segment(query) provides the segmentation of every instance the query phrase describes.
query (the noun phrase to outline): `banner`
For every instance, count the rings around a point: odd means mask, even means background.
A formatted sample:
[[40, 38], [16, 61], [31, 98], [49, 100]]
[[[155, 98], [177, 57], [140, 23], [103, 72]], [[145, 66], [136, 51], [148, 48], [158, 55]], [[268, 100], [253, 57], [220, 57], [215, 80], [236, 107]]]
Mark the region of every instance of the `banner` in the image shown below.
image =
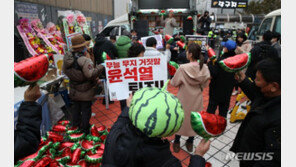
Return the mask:
[[110, 60], [106, 60], [105, 66], [106, 72], [107, 81], [107, 85], [109, 89], [109, 95], [111, 101], [118, 100], [123, 100], [128, 98], [130, 93], [134, 92], [144, 87], [156, 87], [161, 88], [167, 80], [168, 75], [167, 66], [167, 62], [165, 57], [155, 56], [150, 57], [128, 58], [124, 59]]
[[186, 39], [188, 42], [188, 47], [192, 42], [196, 43], [201, 46], [201, 52], [204, 53], [206, 52], [206, 46], [208, 43], [208, 36], [194, 35], [186, 35]]
[[212, 0], [211, 7], [214, 8], [247, 8], [248, 4], [248, 0]]
[[39, 18], [38, 17], [38, 11], [37, 4], [25, 3], [20, 2], [16, 2], [15, 5], [15, 12], [16, 12], [18, 17], [27, 18], [31, 21], [31, 20]]
[[162, 36], [160, 35], [155, 35], [153, 36], [142, 37], [141, 39], [141, 42], [144, 44], [142, 45], [146, 47], [146, 42], [148, 38], [153, 37], [157, 40], [156, 50], [157, 49], [163, 49], [164, 48], [162, 40]]

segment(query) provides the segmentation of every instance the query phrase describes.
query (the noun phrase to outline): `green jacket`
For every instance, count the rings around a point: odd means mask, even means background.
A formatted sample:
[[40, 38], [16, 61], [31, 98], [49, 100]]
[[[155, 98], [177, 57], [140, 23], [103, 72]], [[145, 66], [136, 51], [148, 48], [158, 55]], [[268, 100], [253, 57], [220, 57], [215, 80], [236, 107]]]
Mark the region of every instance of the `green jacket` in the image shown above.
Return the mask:
[[120, 36], [116, 42], [116, 48], [118, 52], [119, 58], [127, 58], [128, 56], [127, 54], [129, 49], [131, 46], [131, 42], [132, 42], [130, 38], [126, 36]]

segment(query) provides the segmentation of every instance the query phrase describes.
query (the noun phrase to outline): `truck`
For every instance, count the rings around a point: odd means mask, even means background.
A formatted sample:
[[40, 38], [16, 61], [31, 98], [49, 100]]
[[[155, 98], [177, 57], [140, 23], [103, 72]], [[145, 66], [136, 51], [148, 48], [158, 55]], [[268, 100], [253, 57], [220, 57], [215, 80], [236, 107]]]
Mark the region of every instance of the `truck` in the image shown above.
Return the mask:
[[164, 27], [161, 24], [161, 18], [160, 14], [164, 12], [167, 16], [170, 10], [174, 11], [174, 16], [176, 20], [179, 25], [179, 28], [175, 28], [175, 33], [183, 31], [182, 27], [185, 19], [186, 20], [187, 16], [192, 16], [193, 24], [193, 28], [197, 27], [196, 26], [197, 15], [196, 6], [196, 0], [148, 0], [150, 1], [144, 0], [132, 0], [130, 4], [129, 11], [128, 13], [123, 15], [120, 17], [109, 22], [100, 33], [104, 35], [105, 37], [109, 37], [113, 35], [118, 37], [118, 36], [122, 35], [123, 31], [129, 31], [136, 28], [135, 26], [137, 22], [141, 22], [140, 24], [144, 22], [148, 23], [148, 27], [149, 33], [145, 35], [152, 35], [156, 34], [161, 33]]

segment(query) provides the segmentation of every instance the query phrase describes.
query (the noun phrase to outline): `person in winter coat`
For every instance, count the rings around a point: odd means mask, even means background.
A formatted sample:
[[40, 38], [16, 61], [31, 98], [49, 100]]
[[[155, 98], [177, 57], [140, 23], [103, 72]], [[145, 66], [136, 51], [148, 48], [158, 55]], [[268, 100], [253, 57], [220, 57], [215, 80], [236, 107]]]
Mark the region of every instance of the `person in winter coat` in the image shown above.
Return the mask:
[[63, 72], [69, 77], [70, 81], [70, 92], [69, 97], [73, 102], [72, 111], [72, 125], [80, 128], [83, 132], [88, 133], [90, 126], [89, 121], [91, 117], [91, 110], [92, 100], [94, 100], [94, 97], [97, 90], [97, 78], [102, 71], [104, 67], [102, 65], [98, 65], [95, 69], [93, 62], [88, 58], [86, 57], [87, 53], [88, 55], [86, 46], [87, 42], [84, 39], [82, 35], [77, 35], [71, 39], [72, 47], [72, 51], [65, 54], [64, 59], [63, 68]]
[[187, 58], [191, 63], [184, 64], [179, 67], [171, 81], [171, 85], [179, 88], [177, 96], [181, 103], [185, 113], [185, 118], [182, 126], [180, 130], [176, 133], [174, 142], [173, 146], [174, 152], [180, 152], [180, 141], [181, 135], [189, 137], [186, 143], [186, 147], [189, 152], [193, 152], [193, 144], [195, 133], [191, 126], [191, 112], [194, 111], [198, 112], [203, 110], [203, 96], [202, 94], [203, 90], [207, 85], [210, 78], [210, 73], [207, 65], [203, 63], [203, 58], [201, 54], [201, 47], [197, 44], [193, 43], [189, 45], [187, 52]]
[[[251, 43], [248, 39], [247, 41], [247, 35], [246, 37], [245, 33], [240, 30], [240, 31], [237, 35], [236, 41], [237, 47], [235, 50], [236, 55], [244, 53], [250, 52], [251, 48], [252, 48]], [[231, 94], [234, 95], [238, 94], [238, 86], [236, 81], [235, 87], [235, 91]]]
[[209, 93], [209, 102], [207, 110], [208, 113], [210, 113], [214, 114], [218, 106], [219, 106], [219, 115], [225, 117], [226, 119], [228, 109], [229, 107], [231, 95], [235, 84], [234, 73], [229, 73], [222, 69], [218, 63], [220, 61], [227, 58], [235, 55], [236, 44], [233, 40], [229, 40], [220, 44], [223, 46], [223, 50], [224, 54], [220, 57], [218, 57], [216, 62], [210, 61], [208, 64], [209, 69], [211, 74], [211, 80], [209, 88], [210, 88]]
[[247, 35], [246, 37], [245, 33], [241, 32], [242, 33], [238, 33], [237, 36], [236, 40], [237, 48], [235, 49], [235, 53], [238, 54], [240, 54], [250, 52], [250, 51], [252, 48], [251, 42], [248, 40], [247, 39]]
[[273, 32], [273, 36], [271, 41], [272, 45], [272, 47], [276, 49], [278, 53], [278, 56], [281, 57], [281, 47], [280, 42], [281, 38], [281, 34], [277, 32]]
[[121, 58], [126, 58], [128, 57], [127, 54], [128, 51], [132, 44], [132, 43], [131, 39], [127, 36], [120, 36], [116, 42], [116, 48], [120, 59]]
[[268, 30], [263, 35], [263, 41], [259, 42], [259, 43], [254, 45], [250, 52], [251, 54], [251, 62], [245, 74], [253, 80], [255, 79], [256, 73], [256, 64], [262, 60], [268, 58], [277, 59], [278, 57], [278, 55], [276, 49], [271, 46], [271, 40], [273, 36], [273, 34], [272, 32]]
[[[142, 131], [132, 124], [132, 122], [129, 116], [129, 108], [131, 104], [132, 94], [127, 100], [127, 106], [122, 112], [119, 116], [117, 120], [112, 127], [106, 139], [105, 144], [105, 149], [103, 155], [102, 163], [102, 167], [169, 167], [182, 167], [181, 162], [174, 156], [172, 154], [170, 150], [170, 143], [167, 139], [159, 137], [148, 137], [147, 134]], [[210, 144], [210, 140], [206, 141], [203, 139], [199, 144], [196, 149], [194, 154], [190, 158], [190, 162], [189, 167], [205, 167], [205, 160], [203, 157], [205, 153], [209, 150]], [[166, 106], [165, 99], [158, 102]], [[165, 112], [165, 111], [158, 109], [157, 112]], [[148, 103], [148, 107], [155, 104]], [[178, 120], [174, 117], [176, 120], [172, 122], [176, 122]]]
[[174, 13], [171, 9], [169, 12], [169, 17], [164, 20], [164, 16], [162, 14], [161, 19], [161, 24], [164, 25], [165, 29], [164, 31], [164, 35], [168, 35], [173, 36], [175, 26], [176, 27], [178, 27], [178, 23], [177, 23], [175, 18], [174, 17]]
[[235, 153], [239, 153], [244, 157], [248, 155], [249, 160], [240, 159], [240, 167], [266, 167], [281, 166], [281, 65], [280, 61], [269, 59], [265, 59], [258, 63], [257, 67], [256, 78], [254, 82], [250, 81], [243, 72], [238, 73], [235, 77], [238, 81], [240, 87], [252, 102], [250, 110], [243, 121], [234, 140], [233, 144], [230, 150]]
[[212, 20], [209, 15], [209, 12], [207, 11], [205, 11], [203, 16], [201, 16], [201, 17], [198, 21], [199, 25], [200, 23], [200, 28], [206, 32], [203, 33], [207, 34], [208, 32], [209, 30], [210, 32], [210, 25], [212, 21]]
[[104, 36], [100, 35], [97, 35], [95, 40], [95, 44], [93, 48], [94, 57], [95, 57], [96, 64], [100, 64], [104, 62], [103, 61], [102, 56], [103, 52], [106, 52], [112, 60], [113, 59], [118, 58], [118, 55], [117, 50], [115, 46], [111, 41], [107, 40]]
[[34, 153], [38, 150], [38, 148], [40, 141], [40, 128], [42, 120], [42, 107], [38, 102], [37, 104], [36, 100], [41, 97], [39, 86], [31, 86], [25, 91], [24, 96], [24, 102], [22, 102], [19, 108], [18, 114], [18, 118], [16, 126], [16, 130], [14, 132], [14, 161], [15, 163], [19, 160], [25, 157]]
[[155, 38], [153, 37], [149, 38], [148, 38], [146, 42], [146, 50], [144, 54], [144, 57], [151, 56], [165, 56], [167, 58], [167, 62], [169, 62], [171, 58], [170, 46], [168, 43], [166, 46], [165, 54], [163, 54], [156, 49], [157, 42]]

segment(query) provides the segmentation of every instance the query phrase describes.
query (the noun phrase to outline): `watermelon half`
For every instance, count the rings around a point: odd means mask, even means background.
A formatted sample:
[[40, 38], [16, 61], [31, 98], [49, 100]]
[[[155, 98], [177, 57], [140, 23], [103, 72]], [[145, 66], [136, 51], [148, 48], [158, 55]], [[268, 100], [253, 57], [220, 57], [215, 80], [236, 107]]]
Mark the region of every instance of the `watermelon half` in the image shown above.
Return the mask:
[[216, 59], [216, 55], [215, 51], [211, 48], [209, 48], [208, 53], [208, 57], [209, 57], [211, 61], [215, 59]]
[[175, 63], [177, 62], [171, 61], [168, 63], [168, 70], [170, 75], [173, 76], [174, 76], [176, 72], [179, 67], [179, 64]]
[[165, 137], [170, 136], [177, 132], [180, 129], [184, 119], [184, 112], [182, 108], [181, 104], [177, 98], [173, 95], [165, 90], [165, 86], [163, 89], [147, 87], [137, 91], [134, 95], [131, 104], [129, 111], [129, 117], [133, 125], [149, 137]]
[[111, 59], [107, 53], [105, 52], [103, 52], [102, 55], [103, 62], [105, 62], [105, 60], [111, 60]]
[[174, 38], [173, 37], [169, 35], [165, 35], [165, 39], [168, 44], [170, 44], [174, 42]]
[[28, 58], [20, 62], [14, 63], [14, 87], [23, 86], [25, 86], [37, 81], [44, 77], [48, 70], [49, 64], [49, 59], [51, 55], [45, 54], [41, 55]]
[[188, 20], [193, 20], [192, 16], [188, 16], [187, 19]]
[[180, 48], [185, 49], [186, 49], [186, 44], [184, 42], [178, 41], [177, 44]]
[[236, 55], [232, 57], [230, 57], [220, 61], [219, 63], [220, 65], [225, 71], [230, 72], [236, 72], [241, 70], [245, 68], [250, 64], [251, 60], [251, 53], [244, 53], [242, 54]]
[[191, 112], [191, 125], [193, 130], [200, 136], [207, 139], [213, 137], [219, 136], [220, 135], [225, 131], [227, 123], [225, 118], [221, 116], [213, 114], [208, 113], [204, 111], [200, 111], [202, 112]]

